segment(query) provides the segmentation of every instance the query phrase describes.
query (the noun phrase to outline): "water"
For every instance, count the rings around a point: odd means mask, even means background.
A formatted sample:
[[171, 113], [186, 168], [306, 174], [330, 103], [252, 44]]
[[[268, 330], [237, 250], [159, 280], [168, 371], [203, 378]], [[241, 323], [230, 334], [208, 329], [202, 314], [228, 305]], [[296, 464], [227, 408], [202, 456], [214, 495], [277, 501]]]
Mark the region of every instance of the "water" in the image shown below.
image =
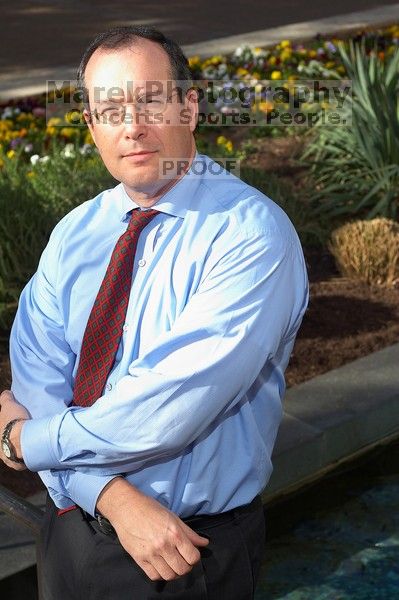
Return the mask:
[[261, 600], [399, 600], [399, 441], [368, 455], [355, 465], [356, 469], [342, 473], [312, 487], [307, 492], [266, 511], [266, 521], [269, 532], [260, 579], [255, 598]]

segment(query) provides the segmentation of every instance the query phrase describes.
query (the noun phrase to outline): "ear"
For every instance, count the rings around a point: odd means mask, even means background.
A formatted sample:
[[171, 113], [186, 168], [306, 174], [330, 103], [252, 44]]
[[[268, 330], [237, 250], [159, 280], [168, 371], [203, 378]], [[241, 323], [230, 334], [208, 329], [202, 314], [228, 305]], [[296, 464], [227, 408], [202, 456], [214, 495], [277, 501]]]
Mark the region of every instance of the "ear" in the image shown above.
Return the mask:
[[93, 121], [91, 112], [89, 110], [85, 108], [83, 111], [83, 117], [85, 121], [93, 139], [93, 140], [97, 147], [97, 145], [95, 137], [95, 132], [94, 121]]
[[198, 116], [199, 110], [198, 99], [198, 95], [195, 89], [190, 88], [187, 93], [185, 99], [185, 104], [190, 112], [190, 129], [193, 133], [197, 125]]

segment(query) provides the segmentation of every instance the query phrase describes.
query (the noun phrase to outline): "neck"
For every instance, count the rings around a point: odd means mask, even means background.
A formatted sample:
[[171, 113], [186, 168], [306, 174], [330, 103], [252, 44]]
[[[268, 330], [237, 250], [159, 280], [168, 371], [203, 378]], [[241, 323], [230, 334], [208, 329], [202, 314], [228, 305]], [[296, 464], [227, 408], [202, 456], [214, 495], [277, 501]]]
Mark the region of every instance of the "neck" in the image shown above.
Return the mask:
[[123, 183], [124, 188], [129, 197], [139, 206], [143, 208], [149, 208], [156, 204], [167, 192], [177, 184], [179, 180], [183, 178], [191, 166], [195, 155], [196, 150], [195, 145], [192, 149], [190, 159], [178, 175], [174, 178], [166, 181], [164, 185], [160, 185], [160, 181], [156, 182], [152, 188], [145, 191], [140, 190], [140, 191], [130, 188]]

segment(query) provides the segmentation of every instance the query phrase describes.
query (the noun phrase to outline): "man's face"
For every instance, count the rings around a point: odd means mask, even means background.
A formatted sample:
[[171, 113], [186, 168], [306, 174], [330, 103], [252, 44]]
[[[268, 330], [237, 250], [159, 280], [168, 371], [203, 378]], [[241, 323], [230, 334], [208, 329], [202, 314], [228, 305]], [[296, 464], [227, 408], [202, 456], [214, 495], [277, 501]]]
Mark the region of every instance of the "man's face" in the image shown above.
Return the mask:
[[[178, 93], [174, 92], [157, 117], [148, 113], [138, 114], [138, 108], [143, 100], [152, 100], [144, 88], [146, 82], [163, 82], [163, 93], [152, 96], [157, 102], [160, 97], [166, 98], [168, 94], [164, 83], [171, 80], [171, 67], [168, 55], [158, 44], [148, 40], [141, 39], [130, 47], [117, 50], [96, 50], [88, 62], [85, 75], [86, 85], [89, 92], [90, 111], [99, 114], [98, 118], [94, 115], [92, 122], [88, 124], [96, 145], [107, 168], [115, 178], [123, 183], [128, 194], [133, 198], [143, 195], [145, 205], [151, 205], [151, 199], [157, 197], [172, 185], [176, 178], [168, 180], [162, 177], [162, 162], [175, 158], [193, 158], [195, 151], [193, 132], [195, 127], [197, 108], [194, 94], [188, 94], [183, 100], [183, 104], [179, 103]], [[126, 111], [124, 119], [113, 118], [123, 106]], [[185, 116], [183, 125], [180, 116], [183, 110]]]

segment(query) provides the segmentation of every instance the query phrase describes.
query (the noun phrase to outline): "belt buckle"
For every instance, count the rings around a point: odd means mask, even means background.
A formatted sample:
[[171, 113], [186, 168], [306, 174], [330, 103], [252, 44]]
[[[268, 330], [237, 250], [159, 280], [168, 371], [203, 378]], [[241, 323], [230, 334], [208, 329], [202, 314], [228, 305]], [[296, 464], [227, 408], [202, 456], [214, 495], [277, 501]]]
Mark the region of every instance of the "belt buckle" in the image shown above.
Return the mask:
[[96, 518], [99, 528], [103, 534], [110, 536], [115, 536], [116, 534], [114, 527], [112, 525], [108, 519], [104, 517], [100, 514], [96, 514]]

